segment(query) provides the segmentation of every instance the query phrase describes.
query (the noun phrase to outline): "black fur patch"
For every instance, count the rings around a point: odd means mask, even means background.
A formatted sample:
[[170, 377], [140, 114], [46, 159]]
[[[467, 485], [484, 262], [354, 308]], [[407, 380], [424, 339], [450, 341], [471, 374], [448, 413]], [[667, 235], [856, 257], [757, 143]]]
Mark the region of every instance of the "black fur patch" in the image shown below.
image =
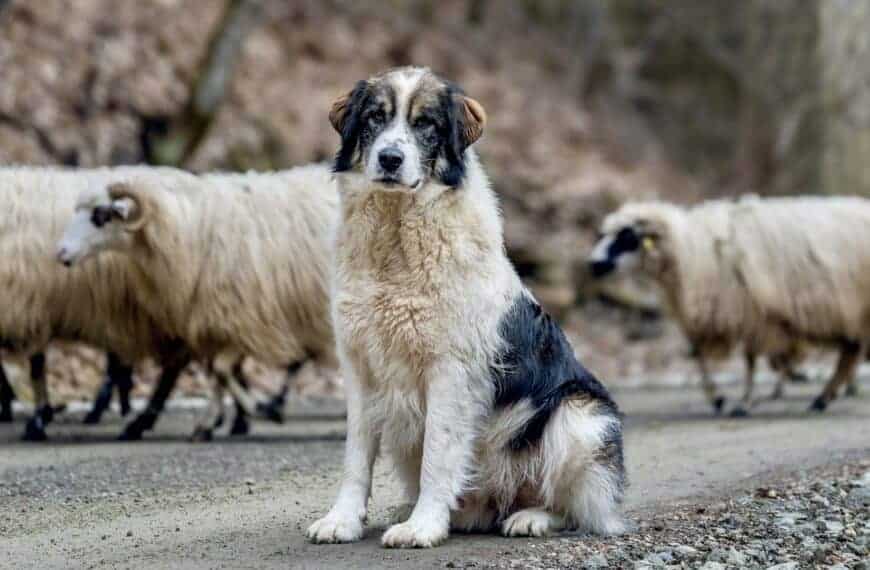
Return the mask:
[[347, 116], [344, 120], [341, 135], [341, 146], [336, 156], [333, 171], [338, 172], [344, 172], [352, 169], [355, 155], [363, 125], [362, 114], [369, 96], [369, 89], [366, 81], [359, 81], [351, 93], [348, 103]]
[[[495, 409], [513, 405], [523, 400], [529, 400], [536, 411], [535, 415], [510, 442], [511, 449], [520, 450], [535, 444], [539, 441], [552, 414], [566, 397], [580, 395], [598, 402], [603, 413], [619, 416], [619, 411], [606, 389], [596, 378], [577, 361], [572, 348], [558, 324], [533, 300], [522, 294], [503, 318], [500, 327], [500, 332], [506, 348], [492, 369], [493, 378], [496, 384]], [[619, 462], [621, 466], [621, 433], [609, 437], [619, 439], [609, 442], [619, 449]]]
[[617, 234], [614, 240], [610, 245], [608, 249], [608, 259], [614, 260], [624, 253], [635, 251], [640, 247], [640, 238], [637, 233], [633, 228], [626, 227], [620, 230]]
[[441, 183], [449, 187], [458, 187], [462, 182], [466, 174], [465, 151], [468, 145], [461, 135], [459, 102], [462, 92], [460, 88], [452, 84], [447, 87], [441, 98], [442, 113], [445, 117], [445, 129], [441, 137], [441, 150], [446, 162], [446, 167], [436, 174]]

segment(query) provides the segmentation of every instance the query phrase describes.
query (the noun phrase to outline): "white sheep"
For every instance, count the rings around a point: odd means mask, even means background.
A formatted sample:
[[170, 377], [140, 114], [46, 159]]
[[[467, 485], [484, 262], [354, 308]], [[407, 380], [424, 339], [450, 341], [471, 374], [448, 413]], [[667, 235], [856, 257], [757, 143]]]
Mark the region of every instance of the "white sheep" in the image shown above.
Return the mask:
[[44, 358], [40, 353], [51, 339], [83, 341], [115, 351], [128, 363], [145, 356], [158, 356], [165, 366], [163, 377], [167, 378], [177, 374], [188, 362], [190, 356], [183, 346], [165, 334], [146, 311], [134, 301], [135, 275], [127, 265], [112, 257], [107, 257], [92, 265], [70, 271], [58, 265], [54, 260], [55, 246], [66, 223], [72, 218], [77, 194], [93, 185], [102, 185], [133, 174], [177, 180], [187, 179], [193, 176], [176, 171], [135, 167], [78, 171], [63, 169], [16, 167], [0, 170], [0, 201], [5, 205], [0, 220], [0, 283], [4, 283], [4, 294], [0, 303], [0, 339], [8, 358], [20, 359], [25, 367], [29, 365], [38, 407], [25, 432], [25, 439], [44, 439], [44, 423], [51, 419], [52, 410], [49, 405], [44, 375]]
[[[81, 197], [76, 214], [59, 244], [58, 256], [65, 264], [87, 266], [86, 257], [114, 258], [135, 276], [134, 299], [199, 358], [215, 361], [220, 391], [226, 386], [247, 411], [255, 406], [229, 373], [235, 358], [246, 354], [266, 363], [280, 366], [310, 358], [334, 365], [334, 339], [329, 313], [329, 276], [331, 241], [338, 214], [338, 198], [330, 169], [324, 165], [313, 165], [276, 173], [216, 174], [172, 180], [137, 175], [125, 182], [106, 184]], [[197, 429], [208, 433], [221, 411], [215, 402]]]
[[[604, 220], [601, 227], [602, 236], [589, 258], [593, 274], [603, 276], [618, 268], [637, 271], [654, 279], [659, 285], [667, 305], [688, 338], [699, 364], [704, 391], [717, 413], [723, 409], [725, 398], [719, 395], [711, 375], [708, 361], [730, 354], [735, 346], [742, 343], [745, 349], [747, 370], [744, 394], [740, 404], [732, 410], [732, 415], [745, 415], [752, 405], [756, 356], [766, 354], [781, 376], [776, 391], [781, 392], [783, 378], [792, 375], [791, 366], [802, 357], [802, 340], [782, 322], [771, 318], [746, 287], [739, 269], [739, 254], [733, 238], [733, 214], [737, 205], [731, 202], [714, 201], [688, 209], [660, 202], [636, 203], [627, 204]], [[746, 235], [747, 239], [757, 240], [757, 236]]]
[[855, 373], [870, 335], [870, 201], [856, 197], [820, 197], [807, 196], [798, 198], [775, 198], [743, 201], [735, 207], [732, 216], [732, 241], [737, 257], [738, 276], [769, 322], [776, 322], [791, 334], [840, 348], [840, 356], [834, 375], [812, 405], [813, 410], [823, 411], [842, 386], [850, 385], [850, 392], [855, 390]]

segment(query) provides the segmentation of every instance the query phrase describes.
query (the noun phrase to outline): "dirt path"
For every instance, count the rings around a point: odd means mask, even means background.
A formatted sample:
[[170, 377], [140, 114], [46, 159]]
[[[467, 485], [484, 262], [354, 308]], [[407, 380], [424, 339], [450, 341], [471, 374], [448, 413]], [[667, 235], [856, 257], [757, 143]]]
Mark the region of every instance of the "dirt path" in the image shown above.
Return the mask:
[[[301, 536], [308, 524], [327, 509], [336, 489], [342, 450], [343, 422], [333, 419], [300, 422], [286, 426], [256, 426], [257, 434], [246, 441], [224, 439], [207, 445], [190, 445], [184, 440], [193, 422], [188, 412], [169, 413], [151, 438], [135, 445], [114, 442], [118, 421], [93, 430], [72, 423], [53, 427], [53, 441], [46, 445], [22, 444], [15, 440], [22, 424], [0, 426], [0, 568], [270, 567], [295, 568], [445, 567], [500, 556], [519, 556], [542, 545], [542, 541], [512, 540], [489, 536], [453, 537], [446, 546], [428, 551], [386, 551], [377, 544], [390, 505], [397, 503], [396, 489], [381, 467], [376, 478], [370, 531], [363, 543], [350, 546], [313, 546]], [[765, 404], [752, 419], [712, 419], [696, 390], [625, 391], [614, 394], [628, 416], [626, 449], [631, 483], [626, 506], [632, 518], [639, 522], [662, 510], [690, 502], [704, 503], [799, 470], [870, 456], [870, 396], [836, 402], [825, 416], [804, 413], [815, 386], [791, 387], [789, 400]], [[570, 535], [550, 541], [584, 540]]]

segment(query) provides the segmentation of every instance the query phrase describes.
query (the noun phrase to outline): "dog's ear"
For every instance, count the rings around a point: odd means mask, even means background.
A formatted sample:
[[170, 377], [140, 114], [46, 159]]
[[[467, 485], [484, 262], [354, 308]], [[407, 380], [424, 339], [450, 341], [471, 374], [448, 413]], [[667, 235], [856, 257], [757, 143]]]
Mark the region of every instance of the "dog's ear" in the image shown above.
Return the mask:
[[341, 146], [336, 156], [334, 168], [336, 172], [348, 171], [351, 167], [358, 142], [360, 129], [362, 125], [361, 114], [368, 95], [368, 83], [364, 81], [359, 81], [351, 92], [336, 99], [329, 113], [329, 119], [332, 125], [341, 137]]
[[487, 119], [486, 113], [483, 107], [479, 102], [472, 98], [467, 96], [462, 96], [460, 101], [461, 109], [459, 117], [462, 143], [467, 147], [477, 141], [482, 135]]
[[447, 120], [447, 132], [445, 150], [446, 167], [439, 172], [440, 181], [449, 187], [457, 187], [461, 182], [465, 174], [465, 167], [464, 152], [469, 146], [479, 139], [482, 134], [486, 121], [486, 114], [481, 104], [475, 100], [467, 96], [457, 87], [453, 85], [448, 85], [447, 92], [443, 102], [444, 110]]

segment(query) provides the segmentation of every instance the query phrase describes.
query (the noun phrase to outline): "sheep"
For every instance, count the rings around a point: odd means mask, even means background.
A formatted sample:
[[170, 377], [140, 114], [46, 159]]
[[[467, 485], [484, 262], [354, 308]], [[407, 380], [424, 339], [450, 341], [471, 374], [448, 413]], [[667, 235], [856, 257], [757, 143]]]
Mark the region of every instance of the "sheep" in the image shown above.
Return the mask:
[[713, 201], [697, 207], [686, 209], [667, 203], [630, 203], [606, 217], [601, 226], [601, 237], [590, 256], [590, 267], [594, 275], [600, 277], [610, 273], [618, 267], [639, 272], [653, 279], [660, 287], [667, 305], [686, 335], [699, 365], [704, 392], [717, 414], [723, 411], [726, 399], [719, 394], [712, 379], [708, 361], [729, 354], [737, 344], [743, 342], [747, 369], [744, 393], [740, 403], [730, 413], [735, 416], [746, 415], [753, 404], [754, 376], [757, 355], [767, 354], [774, 368], [781, 372], [776, 391], [780, 393], [783, 379], [793, 374], [792, 367], [802, 356], [801, 339], [775, 321], [765, 318], [763, 311], [746, 289], [738, 272], [736, 252], [732, 237], [732, 214], [736, 204], [723, 201]]
[[[281, 365], [313, 358], [335, 367], [334, 337], [329, 316], [328, 283], [332, 234], [338, 217], [338, 198], [330, 169], [325, 165], [312, 165], [278, 173], [218, 174], [175, 180], [173, 185], [148, 177], [135, 176], [126, 181], [107, 184], [80, 198], [75, 219], [70, 223], [58, 247], [58, 258], [66, 264], [88, 266], [87, 259], [117, 258], [135, 278], [134, 297], [170, 333], [184, 342], [197, 357], [212, 361], [218, 377], [217, 393], [227, 387], [247, 411], [257, 408], [231, 377], [233, 356], [250, 355], [266, 363]], [[208, 435], [221, 413], [216, 398], [196, 430]]]
[[[165, 334], [150, 315], [135, 303], [133, 274], [126, 265], [109, 256], [88, 267], [69, 271], [54, 263], [55, 245], [66, 222], [72, 217], [77, 194], [92, 185], [106, 184], [115, 179], [135, 173], [143, 177], [179, 180], [192, 179], [192, 175], [168, 169], [155, 170], [136, 167], [72, 171], [65, 169], [14, 167], [0, 170], [0, 200], [5, 205], [0, 221], [0, 279], [6, 286], [0, 311], [0, 340], [9, 358], [20, 359], [30, 371], [38, 409], [27, 425], [24, 439], [45, 439], [44, 425], [52, 416], [45, 385], [43, 349], [51, 339], [83, 341], [115, 351], [126, 363], [150, 355], [157, 356], [165, 364], [161, 380], [170, 383], [191, 358], [187, 349], [175, 339]], [[159, 391], [152, 400], [152, 411], [163, 407]]]

